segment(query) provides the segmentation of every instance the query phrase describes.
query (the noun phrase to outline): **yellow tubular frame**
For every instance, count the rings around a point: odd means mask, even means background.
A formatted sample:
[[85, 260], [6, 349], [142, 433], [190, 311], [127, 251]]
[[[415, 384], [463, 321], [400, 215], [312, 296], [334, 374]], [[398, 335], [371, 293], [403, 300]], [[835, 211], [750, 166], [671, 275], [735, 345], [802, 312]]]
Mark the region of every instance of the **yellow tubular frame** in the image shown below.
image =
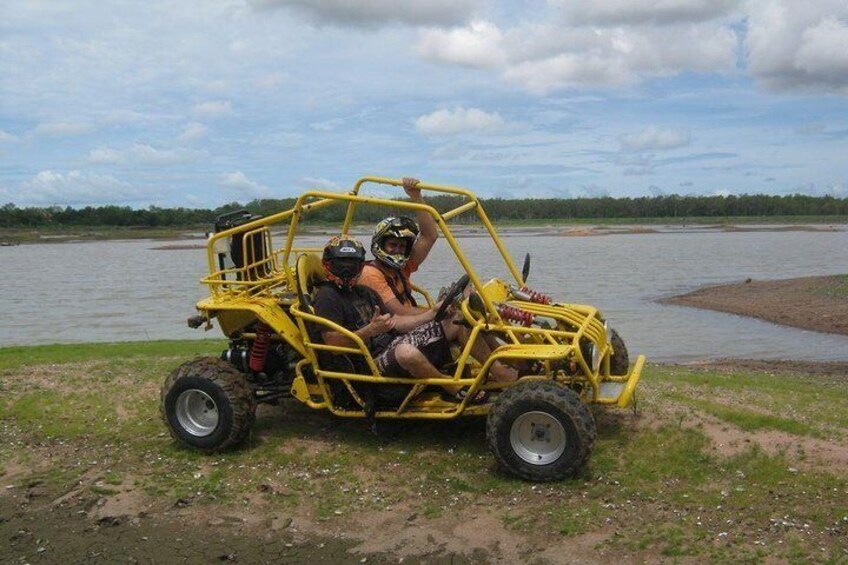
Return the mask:
[[[584, 399], [590, 402], [599, 401], [600, 382], [610, 380], [626, 383], [618, 404], [629, 403], [645, 362], [641, 355], [628, 376], [609, 375], [610, 347], [600, 312], [593, 307], [573, 304], [546, 305], [512, 299], [506, 283], [494, 281], [484, 284], [475, 272], [446, 221], [473, 209], [497, 248], [516, 285], [522, 286], [525, 282], [475, 194], [465, 189], [421, 182], [417, 186], [423, 190], [461, 197], [461, 204], [442, 214], [430, 205], [402, 200], [392, 200], [360, 195], [365, 183], [402, 187], [402, 180], [371, 176], [359, 179], [349, 193], [335, 193], [316, 190], [304, 192], [291, 209], [214, 234], [208, 239], [207, 254], [210, 274], [201, 281], [210, 287], [211, 296], [197, 305], [209, 317], [231, 310], [249, 311], [270, 325], [281, 338], [289, 342], [304, 358], [297, 366], [294, 393], [299, 400], [315, 408], [327, 408], [340, 416], [362, 416], [362, 412], [345, 411], [334, 406], [326, 385], [326, 379], [341, 379], [350, 390], [350, 382], [397, 383], [418, 385], [413, 390], [420, 390], [425, 386], [468, 386], [473, 390], [502, 388], [509, 385], [483, 384], [488, 372], [495, 360], [537, 360], [543, 362], [550, 379], [554, 376], [550, 369], [552, 362], [567, 358], [576, 362], [588, 386], [584, 391]], [[320, 252], [320, 249], [295, 248], [293, 244], [302, 217], [309, 212], [340, 202], [347, 203], [341, 234], [349, 233], [357, 205], [381, 205], [431, 215], [484, 303], [486, 315], [477, 318], [468, 311], [466, 300], [462, 306], [463, 315], [471, 327], [470, 339], [459, 356], [455, 373], [450, 379], [411, 379], [381, 376], [363, 341], [352, 332], [300, 308], [293, 295], [299, 281], [295, 280], [294, 253], [302, 251]], [[397, 411], [376, 414], [385, 417], [452, 418], [461, 413], [486, 413], [488, 406], [445, 405], [413, 399], [411, 393]], [[370, 375], [347, 374], [318, 369], [318, 351], [362, 355], [371, 371]], [[473, 344], [483, 331], [502, 335], [509, 343], [498, 348], [473, 377], [463, 377]], [[497, 306], [501, 301], [554, 322], [558, 328], [570, 327], [576, 330], [513, 326], [499, 316]], [[240, 268], [217, 269], [215, 244], [236, 234], [242, 234], [242, 255], [247, 263]], [[338, 347], [310, 342], [307, 331], [307, 323], [318, 324], [343, 334], [355, 343], [356, 347]], [[593, 368], [576, 345], [585, 336], [600, 349], [601, 366]], [[303, 372], [306, 362], [313, 365], [323, 401], [316, 402], [304, 381]], [[288, 222], [284, 247], [274, 250], [270, 227]], [[261, 257], [252, 246], [257, 234], [265, 247]], [[521, 343], [519, 336], [529, 335], [534, 343]], [[431, 305], [432, 299], [424, 290], [416, 288]], [[576, 377], [565, 377], [571, 383]]]

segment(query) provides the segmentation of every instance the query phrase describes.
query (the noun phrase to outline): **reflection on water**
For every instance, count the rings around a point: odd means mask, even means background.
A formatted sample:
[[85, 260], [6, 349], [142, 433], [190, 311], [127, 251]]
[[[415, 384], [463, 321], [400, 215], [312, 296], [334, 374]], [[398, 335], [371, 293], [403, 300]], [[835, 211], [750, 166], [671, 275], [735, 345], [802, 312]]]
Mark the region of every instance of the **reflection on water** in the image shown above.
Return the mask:
[[[754, 232], [750, 233], [668, 233], [582, 237], [511, 235], [503, 240], [520, 267], [526, 250], [533, 256], [529, 286], [567, 302], [597, 305], [624, 337], [632, 353], [644, 353], [653, 361], [682, 361], [722, 357], [783, 358], [814, 360], [848, 360], [848, 338], [789, 328], [739, 316], [655, 303], [656, 298], [677, 294], [705, 285], [752, 279], [774, 279], [848, 272], [848, 234], [844, 232]], [[206, 273], [206, 255], [203, 249], [154, 250], [164, 242], [139, 241], [112, 241], [83, 243], [30, 245], [0, 248], [5, 275], [0, 282], [0, 342], [1, 346], [70, 342], [219, 337], [219, 331], [188, 330], [184, 320], [195, 313], [193, 305], [207, 293], [197, 280]], [[432, 293], [461, 274], [460, 268], [445, 240], [440, 240], [415, 281]], [[488, 238], [468, 237], [459, 242], [480, 277], [505, 276], [507, 272]], [[325, 237], [304, 239], [304, 245], [321, 246]]]

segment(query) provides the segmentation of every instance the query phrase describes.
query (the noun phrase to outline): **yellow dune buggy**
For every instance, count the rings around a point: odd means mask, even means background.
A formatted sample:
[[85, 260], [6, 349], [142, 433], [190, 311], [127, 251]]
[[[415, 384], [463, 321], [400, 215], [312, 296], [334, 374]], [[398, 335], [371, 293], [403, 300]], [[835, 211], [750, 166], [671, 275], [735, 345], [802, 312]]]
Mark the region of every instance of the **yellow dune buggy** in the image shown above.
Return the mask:
[[[337, 416], [373, 419], [390, 418], [450, 419], [462, 416], [487, 416], [487, 442], [504, 470], [528, 480], [556, 480], [575, 473], [589, 458], [595, 441], [595, 423], [588, 404], [629, 406], [646, 359], [640, 355], [631, 369], [624, 343], [595, 307], [557, 302], [525, 286], [531, 264], [527, 255], [522, 272], [517, 269], [477, 197], [466, 189], [423, 183], [417, 185], [426, 192], [449, 196], [456, 205], [441, 213], [430, 205], [363, 195], [360, 190], [367, 183], [381, 185], [383, 191], [403, 185], [400, 180], [366, 176], [347, 193], [309, 191], [300, 196], [291, 209], [263, 218], [241, 211], [220, 217], [207, 244], [209, 275], [201, 280], [209, 287], [210, 296], [196, 304], [200, 315], [189, 319], [190, 326], [210, 328], [213, 317], [230, 341], [220, 358], [202, 357], [179, 366], [166, 380], [161, 390], [161, 414], [173, 437], [189, 447], [210, 453], [243, 443], [250, 432], [257, 404], [293, 397], [311, 408], [328, 410]], [[462, 348], [455, 347], [452, 363], [441, 371], [450, 378], [416, 379], [380, 374], [364, 342], [357, 335], [313, 313], [310, 297], [324, 278], [319, 247], [298, 246], [305, 238], [303, 220], [323, 208], [334, 205], [345, 207], [344, 220], [337, 235], [349, 233], [358, 207], [379, 206], [431, 214], [466, 274], [446, 291], [442, 306], [453, 304], [463, 316], [453, 321], [467, 326], [471, 337]], [[449, 223], [462, 214], [475, 216], [503, 259], [512, 280], [482, 279], [469, 263]], [[521, 376], [516, 382], [501, 384], [486, 382], [489, 369], [496, 359], [515, 367]], [[357, 347], [333, 347], [320, 342], [321, 327], [338, 331], [351, 339]], [[469, 354], [476, 339], [496, 344], [492, 355], [481, 365]], [[444, 388], [467, 387], [464, 399], [445, 399]], [[472, 403], [478, 389], [489, 391], [485, 404]], [[433, 301], [424, 289], [415, 288], [431, 306]]]

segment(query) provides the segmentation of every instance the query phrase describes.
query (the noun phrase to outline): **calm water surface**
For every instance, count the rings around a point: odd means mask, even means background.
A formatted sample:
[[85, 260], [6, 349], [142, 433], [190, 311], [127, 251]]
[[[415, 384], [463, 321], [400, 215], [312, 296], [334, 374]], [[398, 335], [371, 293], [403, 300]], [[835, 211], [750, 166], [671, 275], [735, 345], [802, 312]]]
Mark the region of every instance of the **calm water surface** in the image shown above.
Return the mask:
[[[743, 233], [671, 232], [580, 237], [509, 235], [503, 240], [519, 264], [527, 250], [534, 256], [528, 284], [563, 301], [596, 305], [623, 335], [631, 352], [645, 353], [651, 361], [686, 361], [724, 357], [773, 359], [848, 360], [848, 337], [805, 331], [738, 316], [656, 303], [658, 298], [685, 292], [703, 285], [739, 281], [750, 277], [758, 280], [848, 273], [848, 232], [747, 232]], [[196, 313], [193, 305], [207, 293], [197, 280], [206, 273], [206, 255], [203, 249], [163, 250], [155, 248], [174, 242], [148, 241], [106, 241], [100, 242], [28, 245], [0, 248], [4, 276], [0, 281], [0, 346], [73, 342], [220, 337], [219, 331], [188, 330], [184, 319]], [[440, 240], [415, 281], [433, 293], [460, 274], [460, 267], [444, 240]], [[489, 238], [467, 237], [459, 242], [481, 277], [504, 276], [505, 270]], [[305, 244], [320, 246], [325, 237], [304, 239]]]

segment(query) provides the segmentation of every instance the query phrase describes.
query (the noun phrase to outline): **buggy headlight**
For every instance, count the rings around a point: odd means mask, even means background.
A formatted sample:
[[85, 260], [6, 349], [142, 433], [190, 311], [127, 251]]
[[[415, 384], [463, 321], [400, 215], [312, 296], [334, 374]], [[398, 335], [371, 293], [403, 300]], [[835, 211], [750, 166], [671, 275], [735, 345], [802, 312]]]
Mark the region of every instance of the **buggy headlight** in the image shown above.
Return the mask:
[[[600, 348], [593, 343], [591, 348], [592, 358], [592, 368], [593, 372], [599, 371], [601, 359], [600, 354]], [[609, 338], [609, 328], [608, 323], [604, 321], [603, 325], [605, 332], [605, 338], [608, 342]]]

